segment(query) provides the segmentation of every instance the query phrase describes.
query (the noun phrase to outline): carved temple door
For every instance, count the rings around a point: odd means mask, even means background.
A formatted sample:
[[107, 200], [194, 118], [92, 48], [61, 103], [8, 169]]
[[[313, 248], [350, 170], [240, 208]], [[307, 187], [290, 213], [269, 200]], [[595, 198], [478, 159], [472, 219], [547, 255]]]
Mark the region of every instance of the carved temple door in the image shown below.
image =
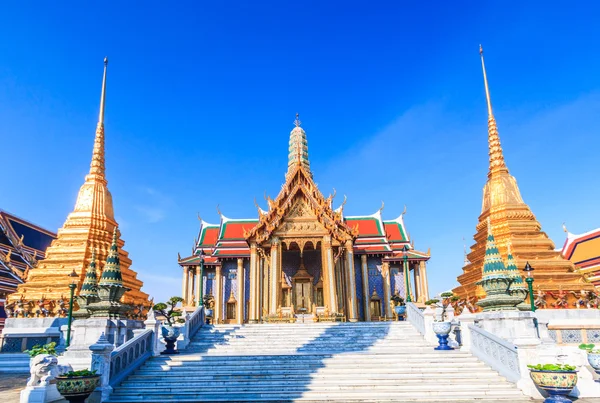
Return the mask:
[[295, 284], [295, 289], [294, 291], [296, 303], [295, 308], [298, 312], [309, 312], [312, 305], [312, 287], [310, 281], [296, 281]]

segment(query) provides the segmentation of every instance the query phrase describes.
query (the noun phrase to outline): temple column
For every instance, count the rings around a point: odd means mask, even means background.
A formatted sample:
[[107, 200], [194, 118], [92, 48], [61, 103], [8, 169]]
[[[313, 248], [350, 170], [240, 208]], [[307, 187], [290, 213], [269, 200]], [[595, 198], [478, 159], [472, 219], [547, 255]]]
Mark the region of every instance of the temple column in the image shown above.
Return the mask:
[[267, 259], [263, 256], [260, 260], [263, 271], [263, 288], [262, 293], [263, 303], [263, 307], [261, 312], [259, 318], [262, 318], [264, 314], [270, 312], [269, 299], [270, 301], [270, 289], [269, 276], [270, 270], [269, 265]]
[[250, 279], [250, 307], [248, 315], [249, 323], [257, 323], [259, 315], [258, 313], [259, 309], [259, 295], [260, 285], [259, 268], [257, 262], [257, 247], [255, 242], [252, 242], [250, 246], [250, 267], [249, 271]]
[[222, 292], [222, 285], [221, 264], [217, 264], [215, 270], [215, 289], [214, 293], [215, 301], [215, 310], [214, 315], [215, 319], [215, 323], [220, 323], [222, 316], [223, 297]]
[[187, 298], [188, 292], [187, 292], [189, 276], [188, 278], [188, 268], [187, 266], [183, 266], [182, 281], [182, 292], [180, 297], [184, 299], [183, 304], [184, 307], [187, 303]]
[[345, 244], [346, 250], [346, 272], [348, 279], [348, 290], [347, 290], [349, 297], [349, 316], [348, 320], [351, 322], [358, 322], [358, 312], [356, 294], [356, 281], [354, 264], [353, 243], [351, 240], [347, 240]]
[[244, 293], [245, 280], [243, 264], [243, 258], [238, 258], [237, 261], [237, 303], [236, 310], [237, 308], [236, 319], [237, 324], [244, 324], [244, 317], [245, 291]]
[[187, 306], [193, 306], [194, 288], [194, 273], [191, 267], [189, 267], [188, 270], [188, 287], [187, 302]]
[[392, 318], [391, 307], [390, 303], [391, 301], [391, 294], [390, 273], [389, 262], [383, 262], [382, 269], [383, 278], [384, 298], [384, 310], [386, 318]]
[[270, 280], [270, 296], [271, 294], [270, 301], [269, 314], [276, 314], [278, 307], [280, 304], [279, 298], [280, 292], [280, 283], [281, 279], [279, 261], [279, 246], [280, 244], [278, 238], [274, 237], [271, 243], [271, 257], [270, 272], [271, 276]]
[[194, 304], [198, 307], [202, 306], [202, 302], [200, 299], [200, 294], [202, 294], [201, 288], [203, 283], [201, 276], [201, 270], [200, 266], [196, 266], [196, 278], [195, 287], [196, 299], [195, 297], [196, 304]]
[[421, 260], [420, 265], [420, 273], [422, 281], [423, 287], [423, 296], [424, 302], [428, 301], [429, 299], [428, 281], [426, 269], [426, 262]]
[[367, 259], [367, 255], [361, 255], [361, 259], [362, 281], [363, 289], [364, 321], [370, 321], [369, 293], [368, 274]]
[[336, 285], [336, 280], [334, 272], [333, 252], [331, 242], [331, 237], [327, 235], [323, 237], [324, 260], [325, 260], [323, 267], [325, 271], [326, 275], [324, 279], [326, 287], [327, 287], [329, 300], [327, 302], [328, 307], [333, 314], [338, 312], [337, 300]]

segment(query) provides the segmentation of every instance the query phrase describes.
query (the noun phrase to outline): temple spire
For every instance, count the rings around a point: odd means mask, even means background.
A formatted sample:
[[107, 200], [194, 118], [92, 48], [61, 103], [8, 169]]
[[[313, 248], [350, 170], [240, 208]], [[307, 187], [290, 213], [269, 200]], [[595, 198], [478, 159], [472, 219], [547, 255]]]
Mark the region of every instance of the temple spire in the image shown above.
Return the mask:
[[484, 59], [482, 46], [480, 45], [480, 52], [486, 97], [488, 112], [488, 135], [489, 157], [489, 168], [488, 177], [500, 172], [504, 172], [508, 173], [508, 170], [506, 166], [500, 141], [495, 118], [493, 114], [490, 94]]
[[310, 165], [308, 157], [308, 149], [306, 135], [305, 131], [301, 128], [301, 122], [299, 119], [299, 115], [297, 112], [296, 117], [294, 122], [295, 126], [292, 132], [291, 130], [288, 151], [288, 174], [292, 172], [293, 168], [300, 165], [310, 173]]
[[107, 70], [108, 58], [105, 57], [104, 62], [104, 71], [102, 84], [99, 115], [98, 120], [95, 137], [92, 159], [89, 174], [105, 180], [105, 150], [104, 127], [104, 116], [105, 106], [106, 86]]

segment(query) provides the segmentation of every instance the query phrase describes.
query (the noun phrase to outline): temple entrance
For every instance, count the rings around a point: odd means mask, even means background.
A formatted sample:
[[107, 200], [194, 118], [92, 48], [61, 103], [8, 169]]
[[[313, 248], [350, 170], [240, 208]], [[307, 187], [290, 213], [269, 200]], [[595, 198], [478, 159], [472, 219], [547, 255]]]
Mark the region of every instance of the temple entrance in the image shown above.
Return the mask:
[[312, 305], [312, 284], [307, 280], [303, 280], [295, 282], [295, 303], [296, 309], [299, 313], [303, 313], [310, 312]]

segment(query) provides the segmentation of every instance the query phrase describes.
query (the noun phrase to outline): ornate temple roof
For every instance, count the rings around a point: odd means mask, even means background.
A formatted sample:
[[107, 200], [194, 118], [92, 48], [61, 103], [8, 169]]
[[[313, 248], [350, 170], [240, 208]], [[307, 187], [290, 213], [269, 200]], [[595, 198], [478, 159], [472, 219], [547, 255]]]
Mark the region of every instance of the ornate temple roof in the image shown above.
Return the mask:
[[36, 265], [38, 261], [45, 258], [46, 249], [56, 237], [56, 234], [0, 209], [0, 292], [13, 293], [16, 289], [18, 284], [23, 282], [22, 278], [27, 270], [32, 268]]
[[296, 114], [295, 126], [290, 133], [287, 178], [275, 200], [265, 196], [269, 207], [267, 212], [256, 203], [259, 219], [232, 219], [225, 216], [219, 211], [220, 219], [219, 224], [210, 224], [200, 219], [200, 228], [198, 237], [194, 245], [191, 256], [179, 259], [180, 265], [198, 265], [202, 253], [206, 264], [216, 264], [223, 258], [250, 257], [249, 242], [264, 243], [277, 234], [280, 228], [287, 226], [295, 229], [296, 224], [305, 229], [309, 224], [295, 220], [310, 220], [318, 222], [312, 231], [323, 231], [339, 244], [352, 241], [355, 254], [375, 254], [389, 260], [396, 260], [404, 257], [402, 250], [406, 244], [409, 248], [407, 255], [411, 260], [429, 260], [429, 254], [415, 251], [411, 244], [403, 219], [404, 213], [395, 219], [384, 221], [382, 215], [383, 206], [372, 215], [344, 217], [343, 210], [347, 198], [335, 211], [331, 206], [336, 191], [326, 199], [314, 183], [309, 161], [306, 135]]
[[565, 230], [567, 237], [561, 251], [561, 255], [565, 258], [570, 260], [596, 287], [600, 287], [600, 228], [595, 229], [582, 234], [576, 235], [569, 232]]

